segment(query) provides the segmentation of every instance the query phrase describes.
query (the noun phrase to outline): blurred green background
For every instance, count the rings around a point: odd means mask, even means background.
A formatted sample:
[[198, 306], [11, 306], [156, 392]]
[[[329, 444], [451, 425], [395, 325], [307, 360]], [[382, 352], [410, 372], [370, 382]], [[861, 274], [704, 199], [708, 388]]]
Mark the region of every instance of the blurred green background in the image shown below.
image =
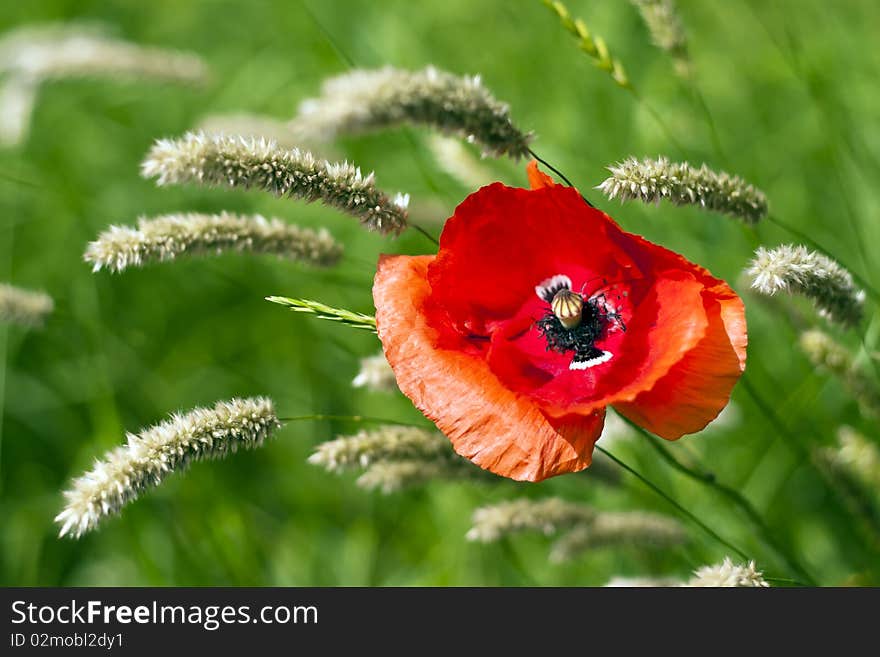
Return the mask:
[[[815, 0], [706, 2], [679, 0], [700, 92], [717, 129], [717, 147], [699, 99], [650, 40], [635, 8], [621, 0], [568, 3], [621, 59], [642, 101], [618, 87], [582, 53], [540, 1], [346, 2], [40, 0], [0, 5], [0, 31], [42, 21], [101, 20], [129, 41], [199, 52], [212, 68], [213, 82], [201, 90], [147, 81], [59, 80], [42, 86], [26, 143], [0, 152], [0, 279], [51, 293], [58, 308], [42, 331], [0, 325], [0, 518], [0, 584], [14, 585], [601, 585], [614, 575], [686, 577], [693, 568], [719, 560], [730, 552], [685, 520], [691, 540], [680, 548], [599, 550], [571, 564], [551, 565], [545, 536], [522, 536], [487, 546], [464, 541], [474, 507], [515, 497], [558, 495], [606, 509], [676, 511], [631, 476], [609, 486], [584, 473], [532, 485], [439, 483], [389, 496], [361, 491], [350, 476], [332, 476], [304, 462], [316, 443], [360, 428], [351, 422], [291, 422], [266, 447], [176, 475], [82, 540], [59, 540], [52, 519], [62, 506], [61, 490], [105, 451], [168, 413], [236, 396], [269, 394], [283, 415], [362, 414], [415, 422], [422, 419], [405, 398], [350, 388], [360, 358], [378, 351], [375, 337], [288, 312], [263, 300], [269, 293], [310, 298], [371, 313], [370, 284], [379, 252], [430, 253], [432, 245], [412, 231], [394, 242], [364, 231], [352, 220], [327, 209], [245, 192], [157, 186], [139, 176], [139, 163], [155, 138], [180, 135], [209, 113], [247, 111], [288, 119], [302, 99], [316, 94], [322, 78], [357, 67], [434, 65], [456, 73], [479, 73], [521, 126], [537, 133], [534, 149], [586, 191], [606, 178], [605, 166], [628, 156], [668, 156], [735, 172], [768, 192], [772, 214], [818, 241], [854, 270], [875, 282], [880, 274], [871, 246], [879, 240], [880, 102], [876, 37], [880, 5], [869, 0], [832, 3]], [[733, 283], [746, 299], [750, 321], [749, 380], [792, 435], [808, 449], [833, 442], [837, 426], [849, 423], [875, 438], [876, 429], [835, 381], [812, 369], [778, 309], [749, 295], [739, 277], [755, 246], [795, 239], [767, 221], [752, 231], [728, 219], [690, 209], [602, 203], [624, 227], [680, 252]], [[770, 526], [821, 584], [878, 583], [878, 556], [799, 450], [788, 446], [766, 414], [737, 386], [735, 421], [669, 445], [681, 460], [697, 459], [753, 502]], [[280, 217], [306, 225], [327, 226], [347, 247], [339, 268], [318, 272], [268, 257], [223, 256], [95, 276], [81, 259], [86, 244], [111, 223], [132, 224], [139, 215], [225, 209]], [[382, 188], [412, 193], [415, 215], [433, 232], [470, 191], [433, 163], [425, 132], [414, 130], [340, 140], [333, 151], [377, 173]], [[614, 443], [611, 449], [779, 578], [792, 574], [728, 501], [668, 468], [640, 438]], [[875, 350], [878, 327], [871, 307], [863, 327], [841, 340]], [[498, 180], [525, 186], [521, 164], [485, 161]]]

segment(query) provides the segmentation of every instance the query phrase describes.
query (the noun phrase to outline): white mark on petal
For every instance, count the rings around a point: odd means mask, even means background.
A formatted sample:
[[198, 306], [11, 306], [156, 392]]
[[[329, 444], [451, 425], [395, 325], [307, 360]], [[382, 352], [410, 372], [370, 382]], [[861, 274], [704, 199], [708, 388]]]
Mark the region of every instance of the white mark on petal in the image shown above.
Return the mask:
[[571, 279], [567, 276], [562, 274], [558, 274], [544, 280], [534, 288], [537, 296], [548, 303], [551, 302], [556, 293], [562, 289], [572, 290], [572, 284]]
[[576, 356], [569, 365], [569, 370], [585, 370], [609, 361], [614, 355], [608, 351], [603, 351], [600, 355], [588, 360], [577, 360]]

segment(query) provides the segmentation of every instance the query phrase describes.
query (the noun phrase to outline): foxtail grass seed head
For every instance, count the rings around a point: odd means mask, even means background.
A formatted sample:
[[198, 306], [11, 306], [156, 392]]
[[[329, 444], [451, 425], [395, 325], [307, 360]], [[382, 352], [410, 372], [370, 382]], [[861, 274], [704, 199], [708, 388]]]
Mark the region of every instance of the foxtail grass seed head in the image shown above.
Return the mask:
[[358, 388], [365, 388], [370, 391], [385, 392], [398, 392], [398, 388], [395, 375], [383, 353], [380, 350], [379, 354], [360, 359], [360, 370], [352, 382], [352, 386]]
[[838, 462], [852, 469], [853, 473], [867, 486], [871, 488], [876, 494], [880, 493], [880, 449], [875, 443], [870, 441], [862, 434], [849, 427], [844, 426], [839, 429], [838, 436], [840, 447], [838, 451]]
[[688, 75], [690, 68], [685, 31], [676, 6], [675, 0], [631, 0], [632, 4], [637, 8], [650, 34], [653, 44], [673, 57], [675, 61], [677, 72], [684, 77]]
[[848, 376], [854, 366], [852, 354], [846, 347], [836, 341], [825, 332], [817, 329], [812, 329], [804, 332], [800, 335], [799, 342], [801, 348], [814, 366], [825, 368], [838, 376]]
[[79, 24], [28, 26], [5, 33], [0, 40], [0, 72], [38, 80], [90, 76], [119, 76], [135, 78], [149, 78], [172, 82], [199, 83], [207, 80], [209, 72], [202, 58], [193, 53], [143, 46], [111, 36], [109, 28], [93, 23], [80, 25]]
[[577, 40], [579, 48], [591, 58], [596, 66], [602, 70], [607, 71], [618, 86], [628, 89], [632, 88], [625, 71], [620, 61], [612, 57], [606, 43], [602, 37], [592, 34], [582, 19], [573, 19], [566, 5], [557, 0], [542, 0], [543, 4], [556, 14], [563, 28], [571, 34]]
[[812, 329], [802, 333], [799, 340], [800, 347], [815, 367], [828, 371], [838, 378], [849, 393], [855, 398], [864, 414], [873, 418], [880, 417], [880, 390], [874, 380], [863, 372], [855, 363], [852, 353], [843, 345], [834, 340], [829, 334], [817, 329]]
[[329, 140], [340, 134], [355, 134], [404, 125], [420, 125], [433, 128], [445, 134], [461, 137], [481, 146], [485, 154], [497, 157], [506, 155], [515, 159], [527, 155], [532, 136], [515, 126], [510, 117], [509, 106], [495, 99], [483, 85], [479, 76], [459, 76], [430, 67], [420, 71], [411, 71], [385, 67], [377, 70], [357, 70], [325, 80], [319, 97], [303, 101], [292, 124], [294, 131], [307, 139]]
[[435, 481], [446, 480], [477, 480], [483, 471], [463, 459], [434, 458], [436, 459], [418, 459], [394, 461], [381, 461], [371, 464], [357, 480], [357, 485], [366, 490], [376, 490], [386, 494], [396, 493], [407, 488], [424, 485]]
[[0, 146], [12, 147], [22, 142], [27, 135], [39, 85], [37, 81], [23, 76], [10, 75], [0, 82]]
[[576, 527], [558, 539], [551, 549], [550, 561], [556, 563], [566, 562], [578, 557], [587, 551], [607, 547], [624, 547], [653, 548], [673, 546], [683, 543], [686, 539], [686, 533], [679, 523], [667, 517], [644, 512], [601, 512], [589, 523]]
[[448, 460], [454, 456], [448, 439], [439, 432], [415, 427], [385, 425], [373, 430], [363, 430], [351, 436], [345, 436], [320, 444], [308, 460], [312, 464], [320, 466], [331, 472], [340, 472], [359, 467], [364, 468], [381, 461], [422, 460]]
[[819, 469], [852, 514], [852, 518], [866, 537], [870, 537], [875, 547], [880, 547], [880, 448], [855, 429], [843, 425], [837, 431], [837, 444], [832, 447], [815, 448], [812, 454], [813, 462]]
[[157, 185], [193, 183], [210, 186], [260, 190], [281, 197], [293, 198], [311, 202], [317, 201], [358, 218], [365, 228], [385, 234], [398, 234], [407, 227], [408, 195], [399, 194], [392, 199], [376, 188], [373, 172], [364, 176], [358, 168], [346, 162], [334, 163], [316, 159], [311, 153], [297, 149], [286, 150], [269, 140], [188, 132], [183, 138], [157, 140], [142, 164], [142, 176], [157, 179]]
[[184, 414], [175, 414], [168, 420], [135, 434], [128, 434], [126, 444], [110, 451], [88, 472], [73, 481], [70, 489], [65, 492], [66, 506], [54, 519], [61, 525], [60, 536], [69, 535], [77, 538], [96, 527], [104, 518], [115, 514], [147, 488], [158, 485], [172, 472], [181, 470], [194, 461], [224, 457], [240, 448], [258, 447], [280, 425], [271, 400], [263, 397], [219, 401], [213, 408], [197, 408]]
[[259, 215], [243, 216], [224, 212], [218, 215], [192, 213], [165, 215], [150, 219], [141, 217], [136, 228], [113, 225], [87, 246], [84, 258], [96, 272], [104, 268], [118, 273], [129, 267], [138, 267], [154, 262], [165, 262], [184, 255], [217, 255], [229, 251], [274, 255], [315, 266], [328, 267], [337, 264], [343, 252], [342, 246], [324, 229], [316, 231], [285, 223], [277, 219], [267, 219]]
[[844, 425], [838, 431], [838, 448], [825, 451], [828, 457], [838, 471], [843, 471], [867, 490], [872, 492], [873, 496], [880, 501], [880, 448], [855, 429]]
[[107, 27], [96, 23], [67, 23], [24, 26], [0, 35], [0, 75], [3, 79], [0, 89], [0, 146], [16, 146], [27, 137], [33, 108], [40, 85], [45, 81], [76, 77], [146, 79], [189, 84], [206, 82], [209, 70], [202, 59], [195, 54], [142, 46], [113, 37]]
[[782, 245], [772, 249], [758, 247], [747, 271], [752, 280], [751, 287], [763, 294], [772, 296], [778, 292], [803, 295], [812, 301], [819, 313], [829, 321], [847, 327], [853, 327], [862, 320], [865, 295], [864, 291], [857, 288], [850, 273], [831, 258], [808, 249], [801, 245]]
[[754, 560], [744, 565], [735, 565], [729, 557], [725, 557], [721, 564], [703, 567], [697, 570], [685, 586], [692, 587], [770, 587], [764, 579], [761, 572], [756, 570]]
[[583, 504], [568, 502], [558, 498], [549, 498], [540, 500], [519, 499], [479, 508], [474, 511], [472, 519], [472, 528], [465, 534], [468, 540], [486, 543], [496, 541], [505, 536], [526, 531], [537, 531], [548, 535], [564, 529], [568, 529], [592, 522], [596, 514], [594, 508]]
[[0, 323], [16, 324], [27, 327], [38, 327], [43, 325], [47, 317], [54, 310], [54, 303], [51, 297], [42, 292], [23, 289], [11, 285], [0, 283]]
[[686, 163], [674, 163], [665, 158], [638, 160], [632, 157], [608, 168], [612, 175], [596, 187], [611, 200], [618, 199], [622, 202], [633, 200], [657, 204], [664, 199], [676, 205], [695, 205], [740, 219], [749, 224], [755, 224], [767, 215], [768, 203], [765, 194], [739, 177], [722, 172], [714, 172], [704, 164], [698, 169]]

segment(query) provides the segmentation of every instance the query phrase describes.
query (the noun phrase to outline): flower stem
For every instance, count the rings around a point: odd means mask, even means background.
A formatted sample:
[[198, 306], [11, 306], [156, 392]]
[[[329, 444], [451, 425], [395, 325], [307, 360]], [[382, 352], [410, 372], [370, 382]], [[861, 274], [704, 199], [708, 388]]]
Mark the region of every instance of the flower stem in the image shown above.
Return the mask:
[[745, 561], [749, 561], [750, 559], [746, 552], [736, 546], [721, 536], [673, 498], [648, 479], [608, 451], [608, 450], [597, 444], [595, 448], [605, 455], [626, 471], [631, 473], [645, 485], [675, 508], [683, 515], [689, 519], [711, 537], [722, 545], [735, 553]]
[[638, 93], [634, 87], [630, 86], [628, 90], [636, 101], [652, 118], [661, 130], [666, 138], [673, 147], [678, 151], [680, 155], [684, 156], [686, 151], [682, 144], [676, 139], [671, 130], [660, 114]]
[[663, 460], [676, 470], [692, 479], [713, 489], [735, 504], [749, 519], [758, 530], [764, 542], [783, 558], [789, 568], [796, 573], [798, 577], [812, 586], [816, 586], [817, 582], [804, 568], [797, 558], [774, 535], [767, 524], [751, 503], [738, 491], [717, 481], [713, 472], [703, 470], [699, 471], [684, 464], [678, 460], [653, 436], [638, 425], [626, 420], [630, 425], [640, 433]]
[[694, 100], [703, 114], [708, 127], [713, 146], [721, 161], [722, 166], [728, 167], [728, 159], [723, 148], [716, 123], [703, 94], [696, 82], [695, 78], [692, 78], [690, 85]]
[[425, 237], [435, 245], [439, 246], [439, 241], [435, 238], [423, 228], [421, 226], [417, 225], [410, 221], [410, 227], [414, 229]]
[[[564, 181], [568, 186], [576, 189], [575, 185], [558, 169], [539, 156], [530, 148], [528, 150], [529, 155], [552, 171]], [[580, 193], [582, 198], [590, 207], [597, 207], [591, 203], [584, 194]]]
[[[767, 419], [789, 447], [797, 453], [804, 463], [810, 464], [819, 477], [828, 492], [830, 497], [845, 514], [851, 515], [851, 513], [828, 477], [821, 469], [817, 467], [809, 451], [787, 426], [773, 408], [766, 403], [747, 376], [742, 376], [741, 384], [753, 402]], [[846, 524], [852, 535], [865, 541], [865, 536], [850, 524]]]

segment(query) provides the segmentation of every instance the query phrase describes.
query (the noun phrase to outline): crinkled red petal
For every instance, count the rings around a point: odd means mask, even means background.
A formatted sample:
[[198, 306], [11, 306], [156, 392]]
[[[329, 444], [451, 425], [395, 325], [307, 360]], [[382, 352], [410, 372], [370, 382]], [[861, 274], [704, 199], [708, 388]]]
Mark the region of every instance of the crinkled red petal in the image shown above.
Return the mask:
[[700, 342], [705, 334], [708, 322], [701, 294], [705, 287], [686, 271], [667, 271], [663, 277], [656, 280], [645, 298], [635, 309], [621, 340], [609, 348], [613, 355], [609, 362], [587, 370], [567, 370], [527, 394], [549, 414], [588, 413], [597, 408], [613, 403], [632, 400], [641, 392], [649, 390]]
[[632, 277], [633, 259], [608, 239], [607, 232], [612, 229], [619, 230], [610, 217], [586, 205], [576, 190], [557, 186], [532, 191], [507, 187], [496, 182], [471, 195], [457, 207], [453, 216], [447, 221], [441, 236], [438, 256], [429, 268], [428, 276], [434, 300], [449, 313], [450, 321], [461, 331], [487, 334], [493, 322], [508, 319], [516, 315], [526, 299], [534, 297], [534, 287], [543, 280], [575, 265], [587, 269], [600, 278], [620, 280]]
[[650, 389], [641, 393], [631, 402], [613, 404], [616, 410], [646, 429], [666, 439], [673, 440], [687, 434], [699, 431], [712, 421], [727, 404], [732, 390], [745, 367], [747, 336], [744, 308], [741, 299], [724, 283], [703, 291], [703, 296], [709, 325], [703, 338]]
[[530, 186], [532, 190], [555, 186], [555, 182], [551, 177], [540, 170], [536, 160], [531, 160], [527, 165], [527, 175]]

